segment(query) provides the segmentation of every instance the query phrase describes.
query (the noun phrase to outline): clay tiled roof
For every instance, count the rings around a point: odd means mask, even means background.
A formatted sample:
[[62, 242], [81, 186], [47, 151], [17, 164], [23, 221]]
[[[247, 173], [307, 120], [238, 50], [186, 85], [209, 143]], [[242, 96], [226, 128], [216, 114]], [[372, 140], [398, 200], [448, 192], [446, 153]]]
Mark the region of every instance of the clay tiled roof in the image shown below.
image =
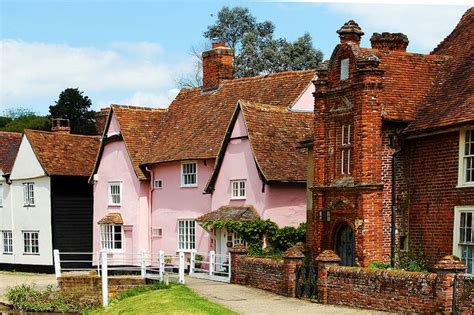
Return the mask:
[[235, 220], [248, 221], [261, 219], [257, 211], [253, 206], [222, 206], [216, 210], [212, 211], [201, 216], [196, 219], [199, 222], [206, 222], [220, 220]]
[[159, 134], [165, 116], [167, 111], [163, 109], [140, 107], [113, 105], [111, 107], [114, 114], [118, 121], [120, 131], [126, 146], [136, 174], [139, 180], [146, 180], [149, 176], [138, 166], [141, 164], [144, 154], [153, 141]]
[[297, 149], [298, 141], [311, 132], [313, 113], [291, 112], [286, 108], [241, 101], [240, 102], [245, 122], [247, 127], [249, 139], [256, 162], [262, 174], [267, 181], [283, 181], [292, 182], [299, 181], [306, 182], [307, 151], [303, 149]]
[[149, 164], [187, 159], [203, 159], [216, 157], [223, 139], [229, 120], [233, 113], [238, 100], [243, 99], [249, 101], [285, 107], [291, 106], [308, 86], [315, 77], [315, 70], [291, 71], [263, 76], [230, 80], [225, 80], [217, 90], [202, 93], [201, 88], [182, 89], [168, 109], [168, 116], [161, 132], [144, 161], [145, 164]]
[[123, 224], [123, 221], [122, 217], [120, 213], [108, 213], [101, 219], [96, 223], [99, 224]]
[[31, 145], [34, 152], [37, 158], [47, 175], [88, 176], [91, 174], [99, 146], [99, 136], [89, 136], [72, 134], [55, 132], [51, 132], [32, 130], [25, 130], [25, 135]]
[[406, 131], [410, 133], [425, 131], [456, 125], [474, 122], [474, 12], [474, 8], [470, 8], [463, 16], [458, 24], [451, 34], [443, 41], [438, 46], [433, 52], [434, 56], [451, 56], [442, 74], [426, 99], [422, 101], [417, 114], [415, 122], [409, 125]]
[[22, 134], [21, 133], [7, 132], [0, 132], [0, 171], [4, 174], [9, 174], [13, 165], [15, 159], [21, 142], [21, 138]]

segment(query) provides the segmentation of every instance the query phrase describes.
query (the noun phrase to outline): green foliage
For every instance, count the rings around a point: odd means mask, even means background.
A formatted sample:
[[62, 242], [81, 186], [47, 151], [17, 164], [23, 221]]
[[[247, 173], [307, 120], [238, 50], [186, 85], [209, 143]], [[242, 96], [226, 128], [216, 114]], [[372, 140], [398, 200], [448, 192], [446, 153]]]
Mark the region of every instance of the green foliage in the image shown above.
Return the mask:
[[50, 130], [51, 126], [50, 121], [47, 117], [37, 115], [30, 110], [22, 108], [13, 108], [5, 111], [5, 116], [0, 117], [0, 131], [18, 132], [22, 132], [26, 129], [45, 130]]
[[[204, 223], [204, 227], [212, 227], [216, 229], [225, 228], [236, 232], [247, 242], [249, 249], [249, 254], [257, 256], [276, 255], [280, 254], [297, 243], [305, 241], [305, 236], [306, 228], [305, 224], [300, 224], [299, 228], [289, 227], [279, 228], [277, 224], [268, 219], [266, 220], [253, 220], [249, 221], [231, 220], [221, 220], [211, 221]], [[270, 245], [271, 249], [262, 249], [264, 235], [266, 237]]]
[[39, 289], [34, 285], [22, 284], [8, 289], [6, 293], [6, 297], [16, 311], [41, 312], [69, 312], [89, 309], [96, 306], [93, 302], [81, 299], [71, 295], [64, 295], [61, 291], [54, 289], [52, 285], [47, 286], [45, 289]]
[[68, 88], [60, 93], [59, 98], [55, 103], [56, 104], [49, 107], [50, 116], [53, 118], [58, 118], [69, 119], [71, 128], [71, 133], [80, 134], [97, 134], [95, 116], [95, 112], [90, 109], [92, 103], [89, 97], [83, 95], [84, 92], [80, 91], [76, 88]]
[[396, 268], [408, 271], [419, 272], [424, 272], [428, 271], [429, 259], [423, 252], [419, 251], [400, 251], [397, 255], [396, 264]]
[[388, 263], [378, 262], [374, 261], [369, 263], [368, 268], [373, 269], [380, 269], [385, 270], [390, 269], [390, 264]]

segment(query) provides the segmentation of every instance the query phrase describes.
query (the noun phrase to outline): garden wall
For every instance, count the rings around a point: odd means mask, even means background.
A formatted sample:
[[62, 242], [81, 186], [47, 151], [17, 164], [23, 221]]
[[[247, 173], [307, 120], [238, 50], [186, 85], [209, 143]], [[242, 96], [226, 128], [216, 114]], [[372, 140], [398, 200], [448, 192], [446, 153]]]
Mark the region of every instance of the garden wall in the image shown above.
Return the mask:
[[474, 314], [474, 278], [465, 276], [460, 274], [457, 281], [456, 300], [456, 305], [458, 313], [470, 315]]

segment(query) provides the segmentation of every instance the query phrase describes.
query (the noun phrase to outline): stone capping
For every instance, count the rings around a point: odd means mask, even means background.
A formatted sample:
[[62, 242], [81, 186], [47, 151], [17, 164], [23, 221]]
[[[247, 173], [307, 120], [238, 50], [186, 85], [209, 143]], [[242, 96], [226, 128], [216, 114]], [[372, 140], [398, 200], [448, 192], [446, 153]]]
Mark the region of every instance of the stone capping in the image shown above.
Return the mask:
[[233, 254], [240, 255], [244, 255], [248, 254], [248, 249], [245, 245], [241, 244], [238, 244], [229, 249], [230, 253]]
[[283, 253], [282, 257], [285, 259], [301, 259], [305, 257], [304, 252], [303, 254], [304, 248], [305, 247], [301, 244], [297, 244], [292, 247], [288, 249]]
[[321, 262], [327, 262], [338, 263], [342, 260], [340, 258], [334, 251], [330, 250], [325, 250], [316, 257], [316, 261]]
[[460, 258], [454, 255], [449, 255], [445, 256], [434, 265], [433, 268], [435, 271], [439, 271], [443, 272], [450, 271], [455, 272], [453, 273], [464, 272], [467, 268], [467, 267], [460, 259]]

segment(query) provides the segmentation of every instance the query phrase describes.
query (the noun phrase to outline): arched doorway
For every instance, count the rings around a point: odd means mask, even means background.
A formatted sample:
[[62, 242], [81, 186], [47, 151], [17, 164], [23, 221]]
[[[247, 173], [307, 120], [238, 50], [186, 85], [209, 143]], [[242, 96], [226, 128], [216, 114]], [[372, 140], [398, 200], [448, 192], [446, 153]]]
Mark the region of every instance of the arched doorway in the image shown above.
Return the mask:
[[355, 266], [355, 245], [354, 234], [352, 229], [349, 225], [345, 224], [341, 224], [337, 229], [335, 237], [335, 251], [341, 259], [341, 265], [346, 266]]

